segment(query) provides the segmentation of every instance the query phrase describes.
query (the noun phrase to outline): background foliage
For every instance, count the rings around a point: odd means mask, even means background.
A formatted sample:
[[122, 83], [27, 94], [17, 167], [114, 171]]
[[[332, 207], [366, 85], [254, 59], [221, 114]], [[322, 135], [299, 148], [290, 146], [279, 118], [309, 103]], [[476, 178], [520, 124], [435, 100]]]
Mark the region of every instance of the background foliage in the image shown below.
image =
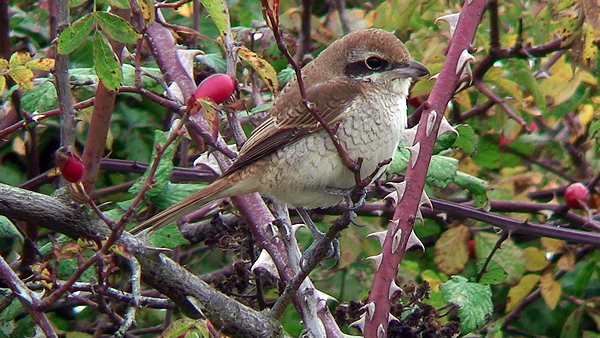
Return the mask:
[[[463, 334], [503, 336], [596, 337], [600, 335], [598, 220], [600, 109], [597, 78], [600, 19], [597, 5], [587, 1], [551, 1], [490, 1], [472, 45], [471, 74], [464, 77], [445, 114], [460, 136], [448, 133], [439, 138], [427, 177], [426, 193], [433, 199], [433, 211], [423, 207], [424, 221], [414, 227], [426, 250], [411, 250], [404, 256], [396, 282], [405, 289], [393, 310], [402, 323], [390, 335], [452, 336], [455, 321]], [[53, 157], [60, 144], [61, 127], [54, 76], [42, 67], [15, 60], [14, 51], [54, 60], [56, 53], [69, 54], [69, 81], [77, 111], [75, 151], [80, 153], [89, 140], [93, 111], [91, 98], [98, 97], [99, 80], [109, 90], [119, 89], [106, 138], [97, 140], [105, 150], [91, 195], [105, 215], [115, 221], [126, 214], [149, 174], [145, 167], [168, 138], [172, 119], [180, 110], [144, 37], [149, 23], [157, 17], [181, 46], [201, 52], [189, 57], [197, 83], [213, 72], [227, 72], [223, 32], [231, 27], [235, 44], [248, 50], [235, 72], [240, 89], [233, 100], [212, 111], [227, 142], [234, 144], [226, 112], [236, 111], [247, 133], [264, 117], [273, 94], [268, 81], [284, 84], [294, 76], [263, 19], [263, 4], [254, 0], [228, 2], [229, 17], [217, 15], [220, 1], [162, 3], [110, 1], [69, 1], [71, 23], [57, 38], [50, 2], [13, 1], [4, 7], [10, 29], [0, 64], [3, 109], [0, 124], [0, 182], [50, 195], [57, 191], [58, 178]], [[81, 269], [77, 284], [44, 311], [56, 332], [70, 337], [109, 336], [124, 325], [128, 304], [106, 290], [131, 290], [130, 272], [116, 266], [116, 260], [129, 254], [113, 250], [87, 270], [80, 267], [99, 250], [99, 243], [74, 240], [34, 223], [1, 217], [1, 255], [32, 291], [49, 294]], [[435, 74], [441, 70], [454, 24], [435, 20], [461, 10], [462, 2], [397, 0], [364, 2], [348, 0], [312, 3], [309, 46], [299, 36], [303, 23], [301, 3], [280, 1], [280, 24], [287, 47], [302, 60], [305, 52], [314, 56], [348, 29], [376, 27], [394, 31], [414, 56]], [[173, 225], [149, 237], [149, 246], [173, 249], [171, 257], [223, 293], [258, 310], [271, 306], [282, 290], [270, 275], [256, 275], [248, 269], [259, 254], [254, 238], [240, 221], [229, 222], [223, 218], [208, 218], [194, 228], [207, 227], [201, 237], [194, 237]], [[360, 227], [351, 226], [340, 234], [341, 259], [334, 268], [318, 267], [310, 274], [316, 288], [338, 299], [328, 304], [343, 332], [356, 335], [361, 332], [348, 326], [362, 311], [358, 310], [369, 294], [376, 265], [367, 259], [381, 251], [376, 240], [365, 236], [385, 228], [393, 210], [382, 198], [392, 190], [381, 181], [369, 191], [368, 205], [358, 210]], [[152, 186], [127, 227], [199, 189], [218, 174], [205, 166], [198, 170], [184, 169], [206, 149], [184, 138], [166, 150]], [[185, 333], [208, 337], [217, 333], [210, 321], [190, 321], [172, 302], [140, 308], [127, 335], [175, 337]], [[14, 337], [33, 336], [37, 330], [32, 318], [10, 290], [7, 275], [3, 274], [0, 320], [0, 336]], [[563, 198], [566, 187], [575, 182], [583, 182], [592, 195], [584, 208], [572, 209]], [[411, 90], [411, 124], [416, 123], [419, 105], [426, 99], [435, 81], [421, 80]], [[410, 155], [402, 145], [388, 171], [387, 180], [401, 182]], [[303, 329], [299, 312], [289, 305], [280, 321], [286, 332], [297, 337]], [[314, 211], [313, 216], [323, 230], [333, 223], [340, 209]], [[161, 293], [146, 284], [141, 295], [163, 301]], [[304, 249], [312, 242], [308, 230], [299, 230], [297, 237]], [[85, 287], [103, 285], [102, 298]], [[259, 72], [261, 62], [268, 62], [275, 72]], [[219, 205], [225, 215], [238, 215], [229, 205]], [[460, 206], [480, 207], [479, 215]], [[543, 224], [544, 230], [528, 226], [528, 222]], [[161, 7], [162, 19], [150, 8]], [[121, 14], [132, 5], [138, 12]], [[582, 232], [560, 232], [563, 227]]]

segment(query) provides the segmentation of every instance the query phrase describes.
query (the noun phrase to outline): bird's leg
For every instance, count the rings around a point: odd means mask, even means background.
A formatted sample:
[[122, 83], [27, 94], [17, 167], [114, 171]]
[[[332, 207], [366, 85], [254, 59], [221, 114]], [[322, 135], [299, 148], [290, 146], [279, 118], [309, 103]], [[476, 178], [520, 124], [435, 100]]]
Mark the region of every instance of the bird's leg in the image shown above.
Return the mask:
[[[366, 197], [367, 192], [365, 187], [360, 189], [356, 189], [356, 187], [349, 188], [347, 189], [343, 188], [331, 187], [326, 187], [325, 192], [329, 194], [339, 196], [343, 196], [347, 204], [347, 210], [355, 210], [365, 205]], [[359, 197], [357, 202], [353, 202], [352, 195], [355, 194]]]
[[[308, 249], [304, 252], [303, 258], [310, 254], [314, 251], [316, 247], [321, 241], [326, 240], [325, 234], [320, 231], [316, 226], [310, 217], [308, 213], [305, 208], [298, 207], [296, 209], [303, 222], [307, 225], [313, 236], [314, 240]], [[330, 246], [325, 254], [325, 258], [335, 258], [336, 264], [339, 260], [340, 254], [339, 246], [339, 242], [336, 237], [330, 244]]]

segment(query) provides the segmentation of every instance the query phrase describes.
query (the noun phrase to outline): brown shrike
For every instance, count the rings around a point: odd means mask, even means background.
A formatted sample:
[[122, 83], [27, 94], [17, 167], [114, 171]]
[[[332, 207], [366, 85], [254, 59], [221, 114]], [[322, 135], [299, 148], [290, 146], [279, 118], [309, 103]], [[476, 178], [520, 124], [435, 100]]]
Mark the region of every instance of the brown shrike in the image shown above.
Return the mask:
[[[406, 101], [412, 79], [429, 74], [428, 68], [412, 59], [404, 44], [390, 32], [377, 29], [368, 29], [354, 32], [334, 42], [302, 70], [308, 100], [325, 121], [334, 129], [338, 141], [352, 160], [362, 156], [361, 177], [365, 177], [377, 169], [379, 163], [392, 157], [402, 137], [407, 121]], [[354, 173], [345, 166], [328, 134], [303, 103], [297, 81], [293, 79], [277, 96], [266, 120], [257, 127], [240, 150], [239, 155], [232, 165], [218, 180], [146, 221], [136, 229], [143, 229], [151, 226], [156, 228], [170, 223], [215, 199], [257, 192], [268, 195], [293, 207], [313, 208], [331, 206], [340, 202], [345, 197], [339, 192], [348, 191], [355, 185]]]

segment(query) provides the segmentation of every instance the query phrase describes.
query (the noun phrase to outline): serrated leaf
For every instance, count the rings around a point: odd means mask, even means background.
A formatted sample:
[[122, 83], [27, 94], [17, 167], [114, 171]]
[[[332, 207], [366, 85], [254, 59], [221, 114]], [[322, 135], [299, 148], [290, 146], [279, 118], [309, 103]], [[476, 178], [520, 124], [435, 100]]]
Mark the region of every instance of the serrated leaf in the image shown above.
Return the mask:
[[461, 224], [448, 230], [441, 234], [440, 238], [436, 241], [435, 248], [435, 255], [434, 262], [440, 270], [448, 274], [455, 274], [463, 270], [465, 265], [469, 259], [468, 240], [470, 237], [470, 231], [465, 225]]
[[529, 274], [522, 277], [518, 284], [510, 288], [507, 299], [506, 308], [506, 312], [510, 312], [515, 308], [528, 296], [530, 292], [537, 284], [540, 279], [540, 275]]
[[142, 14], [142, 17], [145, 22], [145, 25], [148, 26], [155, 20], [155, 12], [153, 0], [137, 0], [138, 4], [139, 7]]
[[566, 251], [568, 252], [564, 252], [557, 262], [557, 267], [562, 270], [568, 271], [572, 271], [574, 270], [575, 262], [575, 253], [572, 251]]
[[[518, 281], [525, 271], [525, 259], [523, 252], [514, 242], [511, 238], [507, 238], [502, 244], [500, 249], [496, 251], [492, 259], [498, 263], [508, 274], [507, 279], [509, 283], [514, 283]], [[478, 231], [474, 236], [477, 258], [485, 258], [488, 256], [500, 236], [498, 234]]]
[[251, 51], [245, 47], [238, 48], [238, 56], [252, 67], [258, 73], [268, 86], [270, 91], [274, 93], [278, 90], [278, 83], [277, 74], [273, 67], [266, 61], [258, 56], [257, 54]]
[[131, 7], [128, 0], [106, 0], [107, 3], [111, 6], [123, 9], [127, 9], [131, 8]]
[[6, 80], [5, 76], [0, 76], [0, 94], [3, 94], [1, 93], [5, 90], [6, 84]]
[[230, 26], [230, 21], [227, 3], [223, 0], [201, 0], [202, 5], [207, 11], [218, 30], [222, 38], [226, 32], [227, 32]]
[[111, 13], [105, 12], [95, 12], [97, 22], [104, 32], [112, 39], [123, 43], [130, 44], [136, 43], [139, 38], [141, 37], [131, 25], [126, 21], [122, 18], [118, 16]]
[[40, 85], [36, 85], [35, 87], [28, 91], [23, 92], [21, 103], [21, 108], [29, 112], [43, 112], [48, 110], [53, 109], [58, 107], [57, 102], [57, 97], [56, 88], [50, 80], [46, 80]]
[[[479, 281], [479, 283], [484, 284], [489, 284], [494, 285], [502, 283], [506, 278], [507, 274], [502, 268], [499, 264], [492, 260], [488, 264], [485, 272]], [[486, 260], [485, 259], [481, 259], [477, 261], [477, 268], [480, 272]]]
[[109, 90], [116, 90], [121, 87], [122, 75], [121, 65], [108, 40], [103, 34], [97, 31], [94, 34], [93, 44], [94, 48], [94, 69], [99, 78]]
[[54, 68], [55, 64], [55, 60], [54, 59], [46, 58], [35, 58], [35, 59], [28, 61], [25, 65], [26, 68], [33, 70], [37, 70], [50, 71]]
[[27, 52], [16, 52], [11, 55], [9, 62], [9, 68], [13, 68], [24, 64], [31, 59], [31, 55]]
[[441, 289], [444, 300], [449, 303], [458, 305], [458, 315], [460, 319], [461, 333], [466, 334], [486, 324], [493, 314], [493, 304], [491, 299], [492, 293], [489, 285], [484, 285], [477, 283], [468, 282], [466, 278], [459, 276], [454, 276], [447, 282], [441, 285]]
[[547, 267], [551, 263], [547, 258], [546, 260], [545, 252], [538, 248], [534, 247], [528, 247], [523, 250], [523, 252], [527, 260], [526, 269], [530, 271], [538, 271], [542, 270]]
[[92, 14], [89, 14], [76, 21], [68, 27], [63, 30], [60, 34], [58, 38], [58, 43], [57, 47], [58, 53], [63, 54], [69, 54], [82, 44], [85, 40], [89, 34], [92, 28], [94, 22]]
[[33, 72], [29, 69], [28, 69], [21, 65], [17, 66], [11, 67], [8, 73], [18, 86], [26, 90], [33, 88], [33, 84], [34, 76]]
[[167, 248], [172, 249], [182, 245], [189, 244], [189, 243], [180, 233], [174, 222], [160, 228], [153, 232], [148, 236], [148, 243], [153, 247]]
[[562, 291], [562, 287], [560, 283], [555, 280], [551, 272], [547, 272], [542, 275], [540, 279], [540, 288], [542, 297], [547, 305], [552, 311], [556, 306], [560, 298]]
[[9, 64], [8, 60], [1, 58], [0, 59], [0, 70], [4, 70], [8, 68]]

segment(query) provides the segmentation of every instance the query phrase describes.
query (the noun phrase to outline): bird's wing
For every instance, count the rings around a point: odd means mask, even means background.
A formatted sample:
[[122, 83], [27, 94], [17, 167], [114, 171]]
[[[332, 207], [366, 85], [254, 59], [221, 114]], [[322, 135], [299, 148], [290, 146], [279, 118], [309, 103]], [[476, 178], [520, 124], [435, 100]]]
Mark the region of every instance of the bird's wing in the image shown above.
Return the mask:
[[[271, 116], [256, 128], [242, 148], [236, 160], [226, 173], [230, 173], [271, 153], [297, 140], [306, 135], [324, 129], [310, 111], [306, 108], [298, 91], [283, 92], [278, 98], [271, 109]], [[307, 89], [307, 98], [326, 123], [332, 126], [343, 117], [352, 99], [363, 90], [355, 82], [337, 79], [314, 85]]]

